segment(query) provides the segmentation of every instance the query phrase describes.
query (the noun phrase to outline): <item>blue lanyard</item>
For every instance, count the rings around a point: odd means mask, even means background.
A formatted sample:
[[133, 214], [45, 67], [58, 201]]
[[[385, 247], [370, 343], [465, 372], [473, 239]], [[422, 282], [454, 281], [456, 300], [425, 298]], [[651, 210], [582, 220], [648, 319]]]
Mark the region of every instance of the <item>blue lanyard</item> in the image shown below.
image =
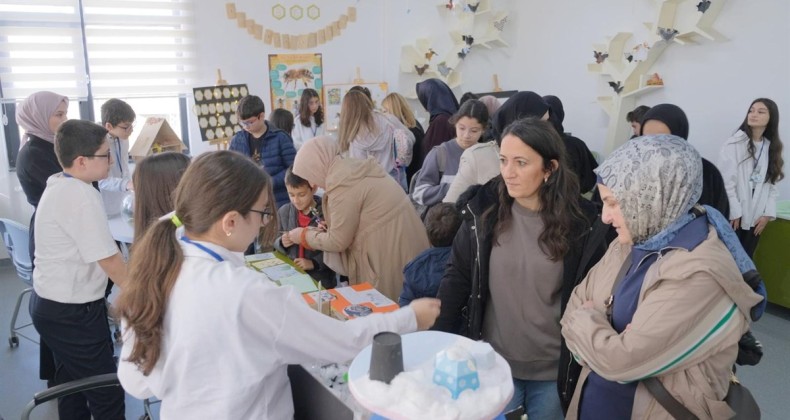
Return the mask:
[[192, 241], [184, 235], [180, 239], [185, 242], [193, 245], [205, 252], [211, 256], [216, 260], [219, 262], [223, 262], [224, 260], [221, 256], [214, 251], [208, 248], [201, 244]]
[[123, 177], [123, 169], [121, 161], [121, 151], [120, 138], [116, 138], [115, 141], [117, 147], [116, 148], [115, 152], [116, 157], [116, 161], [119, 167], [119, 170], [121, 174], [121, 177]]
[[759, 161], [761, 157], [765, 143], [765, 140], [762, 140], [761, 148], [753, 166], [753, 172], [756, 170], [759, 163]]
[[63, 172], [62, 171], [62, 175], [66, 178], [73, 178], [73, 176], [67, 173]]

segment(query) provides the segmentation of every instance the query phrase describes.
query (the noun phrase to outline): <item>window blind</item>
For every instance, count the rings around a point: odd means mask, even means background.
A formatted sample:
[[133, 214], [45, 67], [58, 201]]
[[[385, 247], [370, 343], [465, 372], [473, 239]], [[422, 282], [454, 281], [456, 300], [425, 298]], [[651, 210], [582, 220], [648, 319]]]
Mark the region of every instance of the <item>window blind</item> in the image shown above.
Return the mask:
[[191, 92], [191, 87], [195, 72], [194, 61], [193, 13], [191, 0], [83, 0], [88, 56], [93, 95], [97, 98], [174, 96]]
[[73, 98], [83, 98], [87, 96], [87, 80], [84, 63], [78, 7], [78, 0], [40, 0], [33, 4], [28, 0], [0, 0], [0, 85], [3, 101], [21, 100], [37, 90], [51, 90]]

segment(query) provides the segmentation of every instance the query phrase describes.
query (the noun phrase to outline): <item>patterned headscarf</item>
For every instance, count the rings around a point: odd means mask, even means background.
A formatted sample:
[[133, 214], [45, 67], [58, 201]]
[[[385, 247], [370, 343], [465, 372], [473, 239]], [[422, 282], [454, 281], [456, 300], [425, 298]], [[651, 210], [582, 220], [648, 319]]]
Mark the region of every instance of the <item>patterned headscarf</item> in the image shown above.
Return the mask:
[[68, 97], [52, 92], [46, 91], [40, 91], [32, 94], [25, 99], [16, 111], [16, 122], [26, 131], [25, 142], [27, 141], [27, 134], [35, 136], [54, 144], [54, 139], [55, 133], [50, 129], [49, 122], [50, 117], [54, 114], [60, 104], [64, 102], [68, 105]]
[[680, 218], [688, 214], [701, 195], [702, 185], [702, 167], [700, 155], [688, 142], [678, 136], [661, 134], [641, 137], [628, 142], [617, 149], [595, 170], [602, 184], [611, 189], [612, 193], [619, 203], [628, 229], [635, 244], [640, 244], [660, 233]]

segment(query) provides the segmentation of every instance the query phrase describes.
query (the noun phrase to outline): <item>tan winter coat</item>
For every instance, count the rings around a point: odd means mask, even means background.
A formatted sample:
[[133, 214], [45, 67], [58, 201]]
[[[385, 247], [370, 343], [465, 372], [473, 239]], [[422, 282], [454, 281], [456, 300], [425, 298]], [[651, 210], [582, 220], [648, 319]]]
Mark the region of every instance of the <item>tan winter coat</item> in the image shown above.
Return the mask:
[[[299, 150], [294, 172], [312, 182], [310, 174], [323, 172], [317, 166], [328, 164], [324, 182], [317, 183], [325, 189], [323, 209], [328, 227], [327, 231], [310, 230], [305, 237], [310, 247], [325, 251], [324, 261], [332, 268], [349, 276], [351, 284], [369, 282], [386, 296], [397, 302], [402, 289], [404, 266], [421, 252], [430, 246], [425, 229], [407, 196], [398, 183], [388, 175], [373, 158], [362, 160], [337, 156], [330, 141], [318, 137], [318, 142], [308, 142]], [[340, 267], [332, 266], [332, 252], [339, 253]], [[312, 161], [313, 166], [308, 169], [304, 168], [305, 160]], [[315, 148], [319, 148], [308, 158], [301, 153], [310, 153]]]
[[[734, 414], [723, 400], [728, 390], [731, 369], [737, 355], [739, 337], [748, 330], [749, 309], [762, 299], [746, 284], [729, 252], [711, 226], [707, 239], [690, 252], [684, 249], [671, 250], [658, 259], [647, 271], [639, 298], [639, 304], [628, 329], [619, 335], [606, 320], [604, 302], [611, 295], [614, 281], [623, 263], [629, 256], [631, 248], [615, 241], [601, 260], [574, 291], [562, 320], [563, 334], [569, 348], [584, 366], [566, 419], [576, 419], [583, 385], [591, 369], [608, 380], [628, 382], [656, 375], [673, 396], [700, 419], [728, 419]], [[635, 393], [632, 419], [673, 419], [641, 383]], [[582, 308], [583, 303], [592, 300], [594, 309]]]

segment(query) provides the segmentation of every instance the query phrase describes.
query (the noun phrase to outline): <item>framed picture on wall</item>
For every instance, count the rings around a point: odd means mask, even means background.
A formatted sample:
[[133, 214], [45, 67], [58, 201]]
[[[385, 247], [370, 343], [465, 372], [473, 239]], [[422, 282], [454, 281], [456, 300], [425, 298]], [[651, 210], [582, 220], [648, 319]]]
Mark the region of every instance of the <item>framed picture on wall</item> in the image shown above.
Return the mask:
[[319, 52], [315, 54], [269, 54], [269, 74], [271, 98], [271, 105], [269, 112], [275, 109], [282, 108], [290, 111], [296, 116], [298, 112], [298, 102], [304, 89], [311, 88], [318, 92], [321, 102], [324, 104], [322, 56]]
[[385, 81], [378, 83], [358, 83], [336, 84], [327, 84], [325, 87], [326, 98], [325, 113], [326, 129], [329, 131], [337, 131], [342, 101], [346, 93], [354, 86], [361, 86], [368, 89], [370, 93], [376, 109], [381, 109], [381, 103], [388, 93], [388, 85]]

